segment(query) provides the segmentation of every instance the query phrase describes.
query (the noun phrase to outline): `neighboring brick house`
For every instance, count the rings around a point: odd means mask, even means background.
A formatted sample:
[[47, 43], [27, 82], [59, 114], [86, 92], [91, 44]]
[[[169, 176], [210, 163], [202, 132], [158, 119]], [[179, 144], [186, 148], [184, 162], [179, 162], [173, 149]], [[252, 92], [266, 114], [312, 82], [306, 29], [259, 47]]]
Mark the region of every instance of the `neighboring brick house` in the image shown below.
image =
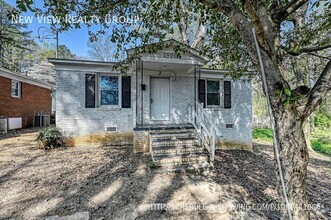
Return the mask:
[[14, 119], [17, 121], [15, 123], [24, 128], [28, 127], [32, 127], [34, 122], [34, 116], [35, 112], [47, 112], [51, 113], [52, 107], [52, 92], [53, 86], [47, 83], [22, 75], [12, 72], [4, 68], [0, 68], [0, 117], [4, 116], [9, 119]]

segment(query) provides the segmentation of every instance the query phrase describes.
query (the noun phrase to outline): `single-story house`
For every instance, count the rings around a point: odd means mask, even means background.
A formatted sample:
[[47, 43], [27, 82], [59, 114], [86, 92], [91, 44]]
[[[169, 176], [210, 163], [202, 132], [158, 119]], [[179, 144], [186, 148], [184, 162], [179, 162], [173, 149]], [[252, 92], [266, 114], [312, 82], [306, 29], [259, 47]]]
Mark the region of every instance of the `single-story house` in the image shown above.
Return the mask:
[[14, 129], [32, 127], [41, 121], [35, 122], [37, 114], [51, 113], [52, 103], [52, 90], [53, 86], [47, 83], [26, 76], [21, 74], [15, 73], [4, 68], [0, 67], [0, 115], [1, 119], [0, 126], [0, 131], [5, 132], [8, 130]]
[[[210, 136], [213, 127], [216, 135], [216, 146], [229, 149], [236, 148], [251, 150], [252, 144], [252, 99], [251, 82], [245, 78], [234, 80], [227, 75], [228, 71], [202, 68], [208, 61], [195, 50], [190, 48], [178, 57], [170, 43], [166, 48], [155, 53], [141, 53], [140, 58], [128, 64], [128, 71], [124, 75], [113, 68], [117, 63], [81, 60], [57, 59], [48, 59], [55, 65], [57, 74], [56, 126], [68, 135], [78, 137], [85, 140], [101, 140], [100, 135], [118, 137], [122, 135], [127, 137], [133, 141], [134, 147], [137, 151], [151, 151], [152, 139], [149, 135], [159, 129], [189, 129], [206, 132]], [[134, 51], [129, 49], [128, 56], [130, 57]], [[201, 125], [202, 115], [206, 121]], [[106, 138], [106, 140], [114, 140], [114, 138]]]

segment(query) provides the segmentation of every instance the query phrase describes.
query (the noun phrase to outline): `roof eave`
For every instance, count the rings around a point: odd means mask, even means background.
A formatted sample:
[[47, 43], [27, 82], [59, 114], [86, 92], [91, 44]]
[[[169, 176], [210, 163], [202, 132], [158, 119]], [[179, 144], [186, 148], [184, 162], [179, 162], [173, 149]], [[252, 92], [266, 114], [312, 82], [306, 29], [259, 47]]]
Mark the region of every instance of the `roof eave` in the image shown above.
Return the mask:
[[97, 65], [112, 66], [118, 63], [119, 62], [111, 62], [99, 61], [87, 60], [69, 59], [50, 58], [49, 59], [48, 57], [48, 61], [53, 64], [57, 65], [58, 64], [66, 64], [83, 65]]
[[[32, 84], [41, 87], [49, 89], [54, 89], [55, 87], [56, 86], [51, 84], [26, 76], [22, 75], [18, 73], [16, 73], [2, 67], [0, 67], [0, 72], [0, 76], [7, 78], [21, 79], [18, 81], [23, 81], [29, 84]], [[1, 74], [2, 72], [5, 74]]]

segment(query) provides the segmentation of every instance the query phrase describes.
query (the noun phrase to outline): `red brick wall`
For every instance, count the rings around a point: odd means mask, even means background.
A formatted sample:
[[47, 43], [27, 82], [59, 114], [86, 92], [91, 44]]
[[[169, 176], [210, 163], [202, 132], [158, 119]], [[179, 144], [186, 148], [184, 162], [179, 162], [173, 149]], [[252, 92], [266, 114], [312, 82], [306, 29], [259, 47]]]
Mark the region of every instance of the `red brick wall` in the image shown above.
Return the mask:
[[52, 90], [22, 82], [22, 97], [20, 98], [11, 97], [11, 79], [5, 78], [0, 76], [0, 116], [13, 117], [22, 117], [22, 121], [23, 127], [32, 127], [33, 123], [34, 111], [46, 111], [51, 112], [51, 105], [52, 101], [51, 96], [51, 91]]

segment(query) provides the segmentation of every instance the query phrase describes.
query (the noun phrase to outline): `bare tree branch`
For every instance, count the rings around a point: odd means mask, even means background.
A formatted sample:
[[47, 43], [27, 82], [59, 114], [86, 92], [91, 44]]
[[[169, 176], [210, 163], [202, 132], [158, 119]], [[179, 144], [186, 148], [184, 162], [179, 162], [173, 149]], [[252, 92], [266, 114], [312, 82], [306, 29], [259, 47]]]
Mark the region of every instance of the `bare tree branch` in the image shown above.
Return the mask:
[[[249, 18], [232, 2], [224, 0], [219, 2], [216, 2], [208, 0], [198, 0], [201, 4], [205, 4], [206, 6], [215, 8], [218, 12], [222, 13], [229, 18], [231, 23], [237, 30], [241, 37], [249, 55], [252, 62], [255, 66], [261, 65], [258, 60], [258, 58], [255, 43], [253, 37], [253, 27], [256, 28], [251, 19]], [[273, 57], [268, 54], [270, 48], [261, 46], [263, 45], [264, 39], [258, 39], [261, 48], [261, 52], [264, 57], [269, 60], [264, 60], [264, 65], [268, 67], [273, 74], [266, 74], [267, 83], [270, 87], [270, 88], [274, 89], [275, 85], [279, 85], [284, 88], [288, 87], [288, 84], [284, 78], [280, 71], [276, 66], [271, 64], [272, 62], [276, 62]], [[261, 24], [260, 21], [256, 23]]]
[[308, 98], [305, 109], [304, 110], [302, 115], [305, 119], [306, 118], [318, 107], [322, 100], [331, 89], [331, 61], [330, 59], [321, 74], [315, 85], [308, 94]]
[[196, 48], [203, 40], [205, 37], [206, 32], [206, 28], [205, 28], [204, 24], [200, 23], [199, 26], [199, 27], [196, 33], [195, 38], [195, 39], [191, 45], [192, 48]]
[[287, 51], [288, 54], [295, 56], [297, 56], [303, 53], [309, 53], [318, 51], [323, 50], [329, 48], [331, 48], [331, 43], [330, 45], [320, 46], [311, 47], [307, 48], [302, 48], [297, 51]]
[[187, 33], [187, 18], [188, 14], [186, 6], [183, 2], [183, 0], [180, 0], [180, 9], [177, 8], [177, 12], [180, 19], [180, 22], [178, 24], [179, 29], [182, 39], [183, 43], [188, 43], [188, 37], [186, 31]]
[[283, 21], [290, 15], [303, 5], [307, 3], [310, 0], [293, 0], [289, 2], [286, 5], [281, 8], [277, 10], [273, 13], [272, 18], [276, 23], [280, 23]]
[[199, 0], [197, 1], [204, 5], [209, 7], [214, 10], [221, 12], [225, 14], [228, 14], [232, 9], [231, 0], [230, 2], [225, 0], [221, 1], [207, 0]]
[[324, 59], [331, 60], [331, 58], [330, 57], [322, 56], [318, 54], [310, 52], [308, 54], [312, 55], [313, 56], [320, 57], [318, 58]]

